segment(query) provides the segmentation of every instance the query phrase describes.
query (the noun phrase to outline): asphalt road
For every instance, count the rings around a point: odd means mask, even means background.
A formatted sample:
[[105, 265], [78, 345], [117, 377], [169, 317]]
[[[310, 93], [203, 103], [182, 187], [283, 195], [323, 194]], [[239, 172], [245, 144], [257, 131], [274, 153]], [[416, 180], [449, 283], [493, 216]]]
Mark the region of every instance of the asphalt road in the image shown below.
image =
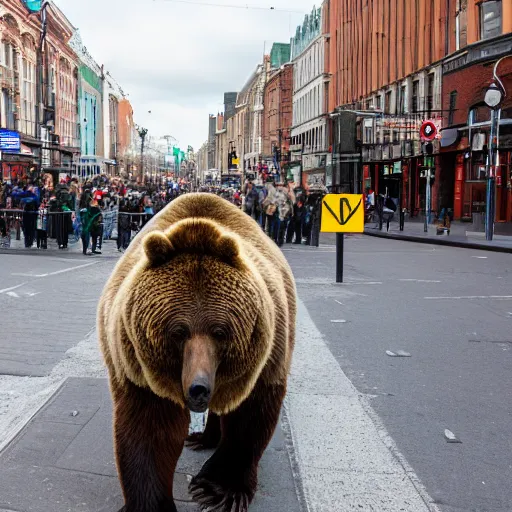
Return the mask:
[[0, 375], [31, 376], [46, 376], [63, 357], [66, 351], [83, 339], [95, 327], [96, 309], [98, 299], [107, 277], [117, 260], [109, 256], [93, 257], [86, 257], [79, 254], [48, 255], [38, 254], [18, 254], [13, 250], [11, 254], [0, 254], [0, 306], [2, 328], [0, 332]]
[[[447, 512], [503, 512], [512, 510], [512, 438], [510, 434], [512, 415], [512, 255], [435, 246], [357, 236], [350, 236], [345, 241], [345, 284], [334, 285], [336, 255], [334, 246], [324, 245], [318, 249], [287, 247], [285, 252], [296, 276], [299, 295], [341, 367], [360, 393], [371, 397], [371, 405], [404, 457], [414, 470], [439, 508]], [[448, 443], [444, 434], [445, 429], [452, 431], [461, 443]], [[406, 351], [412, 357], [389, 357], [388, 352]]]
[[[346, 239], [345, 284], [334, 284], [336, 254], [333, 245], [322, 245], [319, 249], [286, 246], [284, 250], [296, 275], [300, 299], [333, 356], [360, 393], [371, 402], [377, 425], [382, 424], [441, 510], [447, 512], [503, 512], [512, 510], [512, 439], [510, 432], [512, 411], [512, 255], [353, 236]], [[87, 336], [94, 327], [96, 303], [103, 285], [116, 260], [108, 251], [101, 257], [4, 254], [0, 256], [0, 306], [2, 313], [2, 328], [0, 332], [0, 375], [46, 376], [65, 356], [65, 352]], [[327, 395], [336, 393], [339, 380], [322, 375], [314, 384]], [[451, 430], [462, 443], [448, 443], [444, 436], [445, 429]], [[408, 352], [412, 357], [395, 358], [385, 354], [387, 350]], [[354, 437], [361, 435], [355, 425]]]

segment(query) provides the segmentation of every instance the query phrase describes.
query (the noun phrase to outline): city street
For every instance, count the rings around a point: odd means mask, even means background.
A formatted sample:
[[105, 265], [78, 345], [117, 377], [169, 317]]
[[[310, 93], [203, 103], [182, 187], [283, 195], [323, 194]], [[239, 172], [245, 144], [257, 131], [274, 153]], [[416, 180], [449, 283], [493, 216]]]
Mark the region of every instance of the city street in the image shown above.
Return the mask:
[[[296, 277], [299, 299], [296, 352], [282, 423], [262, 463], [259, 492], [252, 511], [273, 512], [374, 510], [379, 512], [462, 511], [509, 512], [512, 507], [512, 444], [510, 440], [512, 353], [512, 257], [504, 254], [358, 236], [346, 236], [345, 283], [335, 284], [335, 250], [332, 236], [323, 236], [320, 248], [285, 245], [283, 249]], [[3, 314], [0, 335], [0, 493], [0, 511], [113, 511], [120, 507], [120, 493], [113, 463], [108, 392], [95, 334], [95, 307], [103, 285], [118, 258], [109, 241], [102, 256], [92, 258], [73, 254], [0, 255], [0, 305]], [[186, 494], [186, 477], [198, 470], [201, 459], [186, 450], [178, 470], [178, 511], [195, 511]], [[458, 442], [448, 442], [444, 430], [450, 430]]]

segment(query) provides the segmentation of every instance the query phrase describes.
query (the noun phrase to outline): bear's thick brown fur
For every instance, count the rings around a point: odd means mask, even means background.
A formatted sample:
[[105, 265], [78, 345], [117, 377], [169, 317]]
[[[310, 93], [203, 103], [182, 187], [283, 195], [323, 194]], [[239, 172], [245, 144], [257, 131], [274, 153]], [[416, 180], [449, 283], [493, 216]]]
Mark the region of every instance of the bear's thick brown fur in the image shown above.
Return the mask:
[[191, 494], [204, 510], [214, 507], [217, 512], [246, 512], [256, 490], [258, 463], [276, 427], [285, 391], [295, 337], [296, 292], [292, 273], [282, 253], [251, 218], [225, 200], [211, 194], [187, 194], [175, 200], [147, 224], [117, 264], [104, 290], [98, 309], [98, 329], [101, 347], [108, 370], [114, 406], [114, 438], [117, 466], [125, 500], [124, 512], [176, 512], [172, 492], [174, 471], [187, 435], [190, 410], [210, 410], [205, 433], [188, 437], [189, 446], [196, 449], [217, 447], [189, 487]]

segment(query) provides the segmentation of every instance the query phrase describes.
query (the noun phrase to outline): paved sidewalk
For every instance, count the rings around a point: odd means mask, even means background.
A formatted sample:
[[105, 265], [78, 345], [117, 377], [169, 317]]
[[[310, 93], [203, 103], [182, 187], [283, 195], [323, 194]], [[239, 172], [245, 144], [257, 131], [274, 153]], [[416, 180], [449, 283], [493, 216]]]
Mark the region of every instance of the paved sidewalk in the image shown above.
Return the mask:
[[365, 228], [365, 234], [371, 236], [424, 243], [443, 245], [499, 252], [508, 252], [512, 253], [512, 236], [504, 235], [499, 234], [499, 225], [497, 228], [498, 234], [495, 234], [493, 241], [486, 241], [484, 233], [472, 231], [472, 225], [464, 223], [452, 223], [450, 231], [450, 235], [437, 235], [435, 225], [429, 225], [427, 234], [424, 231], [424, 225], [420, 222], [409, 221], [405, 223], [404, 231], [400, 231], [398, 222], [391, 222], [389, 232], [386, 231], [385, 223], [381, 232], [374, 223], [367, 224]]
[[[0, 455], [0, 511], [5, 512], [116, 512], [122, 506], [123, 502], [115, 466], [112, 444], [111, 400], [106, 379], [86, 378], [68, 378], [54, 395]], [[279, 427], [261, 462], [259, 491], [250, 512], [301, 512], [282, 430]], [[196, 512], [200, 509], [191, 501], [187, 491], [189, 476], [197, 474], [208, 455], [185, 449], [178, 465], [175, 481], [175, 498], [179, 512]]]

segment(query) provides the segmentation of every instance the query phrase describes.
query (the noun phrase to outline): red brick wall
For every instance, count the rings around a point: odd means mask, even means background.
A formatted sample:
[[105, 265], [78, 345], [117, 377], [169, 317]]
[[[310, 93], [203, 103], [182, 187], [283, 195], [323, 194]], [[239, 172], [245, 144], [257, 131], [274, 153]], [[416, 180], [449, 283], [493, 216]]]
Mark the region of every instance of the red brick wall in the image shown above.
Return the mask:
[[[467, 124], [469, 110], [474, 105], [484, 100], [485, 92], [488, 86], [492, 82], [494, 62], [489, 64], [477, 64], [454, 72], [443, 76], [443, 106], [445, 119], [448, 120], [448, 112], [450, 104], [450, 93], [457, 90], [457, 97], [453, 119], [453, 125], [463, 125]], [[499, 66], [497, 72], [505, 87], [508, 93], [502, 106], [502, 108], [512, 107], [512, 56], [502, 61]]]
[[282, 129], [281, 140], [281, 146], [283, 154], [288, 151], [290, 131], [292, 120], [293, 71], [293, 66], [287, 64], [283, 69], [279, 70], [275, 75], [270, 78], [265, 87], [262, 135], [263, 139], [263, 154], [269, 157], [272, 153], [272, 143], [278, 144], [279, 138], [279, 129]]
[[123, 157], [131, 144], [132, 133], [134, 125], [133, 118], [133, 110], [129, 100], [125, 99], [119, 101], [118, 108], [118, 152], [120, 157]]

